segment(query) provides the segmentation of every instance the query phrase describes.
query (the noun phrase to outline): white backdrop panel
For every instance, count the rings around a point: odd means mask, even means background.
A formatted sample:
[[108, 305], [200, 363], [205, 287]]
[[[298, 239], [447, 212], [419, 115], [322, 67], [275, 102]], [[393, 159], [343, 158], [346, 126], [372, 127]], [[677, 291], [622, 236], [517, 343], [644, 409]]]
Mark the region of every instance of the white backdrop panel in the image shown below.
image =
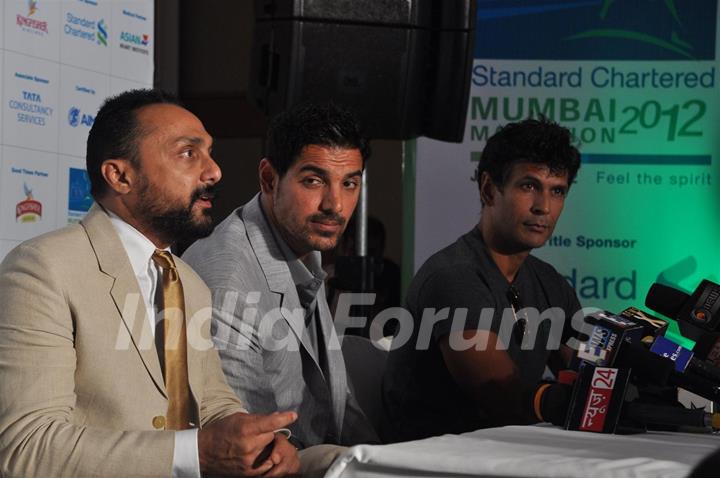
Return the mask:
[[61, 29], [60, 22], [61, 4], [59, 0], [39, 0], [35, 1], [21, 0], [5, 0], [5, 12], [3, 21], [4, 49], [10, 50], [33, 56], [55, 61], [59, 61], [60, 47], [60, 33]]
[[3, 144], [31, 148], [51, 152], [57, 151], [58, 143], [58, 121], [57, 100], [59, 89], [59, 64], [54, 62], [21, 55], [6, 50], [4, 59], [3, 106]]
[[154, 49], [154, 5], [152, 0], [135, 0], [112, 2], [112, 24], [113, 30], [111, 36], [111, 75], [131, 80], [145, 84], [152, 84], [153, 79]]
[[24, 240], [56, 228], [56, 214], [57, 154], [6, 146], [2, 147], [2, 169], [0, 173], [0, 223], [1, 239]]
[[105, 75], [61, 64], [60, 71], [60, 81], [62, 94], [60, 100], [60, 108], [58, 113], [59, 121], [59, 153], [85, 157], [87, 136], [92, 125], [97, 111], [108, 94], [109, 84], [109, 78]]
[[111, 4], [99, 1], [92, 3], [79, 0], [69, 1], [65, 0], [63, 4], [61, 20], [62, 29], [61, 38], [61, 63], [72, 65], [107, 74], [110, 72], [110, 48], [111, 40], [110, 35], [113, 31], [110, 21], [111, 15]]
[[110, 77], [110, 89], [107, 96], [113, 96], [129, 90], [136, 89], [147, 88], [152, 86], [149, 84], [143, 83], [115, 77]]
[[480, 202], [477, 184], [470, 180], [474, 172], [474, 165], [468, 161], [472, 145], [468, 143], [455, 144], [436, 141], [421, 137], [417, 139], [415, 211], [422, 211], [415, 216], [415, 243], [414, 266], [416, 270], [434, 253], [453, 242], [463, 234], [471, 230], [478, 222], [480, 214]]
[[6, 28], [5, 19], [5, 0], [0, 0], [0, 26], [2, 26], [2, 32], [0, 32], [0, 49], [4, 49], [4, 40], [5, 36], [4, 32]]

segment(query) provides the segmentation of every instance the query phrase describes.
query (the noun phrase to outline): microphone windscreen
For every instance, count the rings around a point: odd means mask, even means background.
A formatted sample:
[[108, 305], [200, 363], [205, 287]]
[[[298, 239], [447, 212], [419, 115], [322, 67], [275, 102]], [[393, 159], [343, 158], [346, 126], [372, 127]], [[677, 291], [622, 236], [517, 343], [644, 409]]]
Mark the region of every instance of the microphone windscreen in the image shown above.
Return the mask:
[[656, 312], [672, 319], [676, 319], [685, 303], [690, 299], [689, 295], [677, 289], [658, 283], [653, 283], [646, 296], [645, 302], [645, 306]]
[[642, 383], [650, 383], [662, 386], [666, 384], [670, 376], [675, 371], [675, 365], [670, 359], [656, 355], [641, 346], [635, 346], [625, 343], [618, 352], [614, 365], [615, 367], [632, 368], [632, 375]]
[[554, 383], [547, 386], [538, 388], [535, 399], [539, 401], [540, 416], [538, 418], [557, 426], [563, 426], [565, 423], [572, 395], [572, 386], [560, 383]]

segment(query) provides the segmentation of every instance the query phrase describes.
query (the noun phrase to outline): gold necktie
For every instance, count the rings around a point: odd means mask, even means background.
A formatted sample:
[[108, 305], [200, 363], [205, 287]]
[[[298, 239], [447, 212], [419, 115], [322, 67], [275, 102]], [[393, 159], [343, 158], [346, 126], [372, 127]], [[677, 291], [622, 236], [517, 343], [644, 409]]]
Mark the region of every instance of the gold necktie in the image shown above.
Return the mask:
[[159, 308], [162, 321], [162, 327], [155, 327], [158, 331], [162, 330], [162, 348], [165, 384], [168, 397], [168, 407], [166, 419], [166, 429], [179, 430], [190, 428], [190, 406], [191, 402], [188, 378], [187, 355], [187, 342], [183, 288], [171, 254], [166, 251], [156, 250], [152, 257], [153, 261], [162, 268], [162, 303]]

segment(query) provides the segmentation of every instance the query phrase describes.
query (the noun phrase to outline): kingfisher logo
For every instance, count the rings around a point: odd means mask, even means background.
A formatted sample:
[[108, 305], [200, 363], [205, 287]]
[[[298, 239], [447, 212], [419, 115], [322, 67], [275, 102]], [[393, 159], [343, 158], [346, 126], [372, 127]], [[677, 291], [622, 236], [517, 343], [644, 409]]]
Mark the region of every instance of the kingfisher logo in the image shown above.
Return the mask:
[[83, 114], [79, 108], [72, 106], [68, 112], [68, 122], [70, 126], [75, 127], [81, 125], [91, 127], [94, 122], [94, 116], [87, 114]]
[[25, 223], [31, 223], [38, 222], [42, 217], [42, 203], [34, 199], [32, 191], [28, 186], [27, 183], [23, 183], [23, 187], [25, 196], [25, 199], [19, 202], [16, 207], [16, 222]]
[[44, 36], [48, 34], [48, 26], [47, 21], [43, 21], [36, 18], [30, 18], [38, 12], [38, 0], [28, 0], [27, 16], [18, 13], [16, 16], [16, 24], [22, 30], [28, 33]]
[[150, 41], [150, 36], [147, 34], [136, 34], [124, 31], [122, 31], [120, 35], [120, 48], [142, 54], [147, 55], [149, 54], [148, 46]]
[[97, 23], [97, 31], [96, 35], [98, 44], [105, 46], [107, 46], [108, 35], [107, 26], [103, 18]]

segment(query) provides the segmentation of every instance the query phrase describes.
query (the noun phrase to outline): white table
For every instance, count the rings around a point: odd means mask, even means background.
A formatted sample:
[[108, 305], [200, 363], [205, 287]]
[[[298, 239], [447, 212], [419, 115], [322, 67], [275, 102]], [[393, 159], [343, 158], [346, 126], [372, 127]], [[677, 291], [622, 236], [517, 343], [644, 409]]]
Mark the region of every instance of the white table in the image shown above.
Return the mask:
[[449, 435], [411, 442], [378, 446], [363, 445], [352, 447], [336, 461], [327, 473], [325, 478], [429, 477], [562, 477], [603, 478], [682, 478], [708, 454], [720, 448], [720, 435], [652, 432], [634, 435], [612, 435], [567, 431], [547, 425], [525, 427], [517, 426], [487, 429], [460, 435]]

